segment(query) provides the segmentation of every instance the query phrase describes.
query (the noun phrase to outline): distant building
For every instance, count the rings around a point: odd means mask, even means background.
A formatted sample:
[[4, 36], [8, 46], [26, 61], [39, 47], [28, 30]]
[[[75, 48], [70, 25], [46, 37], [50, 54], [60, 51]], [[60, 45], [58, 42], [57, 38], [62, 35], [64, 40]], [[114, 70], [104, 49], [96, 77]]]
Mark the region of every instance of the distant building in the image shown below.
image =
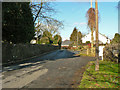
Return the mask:
[[[104, 35], [100, 33], [98, 33], [99, 37], [99, 44], [103, 44], [110, 43], [110, 39]], [[86, 41], [90, 41], [91, 43], [91, 32], [89, 33], [82, 38], [82, 43], [86, 43]], [[95, 38], [96, 34], [95, 36], [95, 30], [93, 33], [94, 41], [94, 45], [95, 43], [95, 42], [96, 36]]]
[[[75, 49], [76, 48], [76, 46], [71, 46], [73, 44], [73, 41], [70, 41], [70, 40], [66, 40], [62, 42], [61, 46], [62, 48], [69, 48], [69, 49], [72, 48], [72, 49]], [[69, 46], [70, 46], [70, 47]]]
[[63, 40], [61, 46], [68, 46], [73, 43], [73, 42], [69, 40], [65, 40], [64, 42]]

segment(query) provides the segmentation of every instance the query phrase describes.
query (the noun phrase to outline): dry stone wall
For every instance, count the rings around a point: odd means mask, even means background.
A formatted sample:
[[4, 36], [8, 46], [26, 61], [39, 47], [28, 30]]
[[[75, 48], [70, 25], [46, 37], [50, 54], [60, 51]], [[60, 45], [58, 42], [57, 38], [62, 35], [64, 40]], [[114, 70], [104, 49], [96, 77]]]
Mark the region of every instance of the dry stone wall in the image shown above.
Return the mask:
[[14, 62], [24, 59], [36, 56], [38, 56], [45, 53], [59, 49], [59, 47], [57, 46], [51, 45], [47, 45], [33, 44], [13, 44], [3, 43], [2, 46], [2, 63], [4, 64], [5, 63]]
[[120, 44], [109, 44], [108, 46], [107, 44], [103, 50], [103, 59], [109, 61], [110, 60], [111, 61], [115, 61], [116, 62], [120, 61]]

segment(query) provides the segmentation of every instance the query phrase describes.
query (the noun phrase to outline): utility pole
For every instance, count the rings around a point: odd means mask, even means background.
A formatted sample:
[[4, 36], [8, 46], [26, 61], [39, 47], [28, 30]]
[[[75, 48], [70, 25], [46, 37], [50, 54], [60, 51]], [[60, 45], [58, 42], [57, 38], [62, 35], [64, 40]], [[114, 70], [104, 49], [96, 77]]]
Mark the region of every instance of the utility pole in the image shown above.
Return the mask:
[[92, 7], [92, 0], [91, 1], [91, 9]]
[[96, 60], [95, 71], [98, 71], [99, 69], [99, 43], [98, 30], [98, 4], [97, 0], [95, 0], [95, 11], [96, 15], [95, 13], [96, 17]]

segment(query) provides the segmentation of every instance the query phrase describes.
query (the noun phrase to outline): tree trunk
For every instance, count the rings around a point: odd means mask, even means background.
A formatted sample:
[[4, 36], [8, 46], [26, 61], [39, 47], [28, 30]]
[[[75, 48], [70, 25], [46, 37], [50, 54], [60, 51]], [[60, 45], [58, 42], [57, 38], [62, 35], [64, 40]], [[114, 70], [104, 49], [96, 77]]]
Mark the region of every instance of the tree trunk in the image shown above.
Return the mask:
[[96, 62], [95, 71], [98, 71], [99, 69], [99, 44], [98, 31], [98, 5], [97, 0], [95, 0], [95, 7], [96, 19]]
[[41, 1], [41, 6], [38, 12], [37, 11], [37, 16], [36, 14], [35, 18], [33, 22], [35, 23], [36, 20], [39, 15], [40, 11], [41, 12], [43, 4], [42, 0]]
[[77, 32], [77, 49], [78, 47], [78, 30]]
[[[92, 41], [94, 41], [93, 32], [93, 27], [91, 27], [91, 52], [92, 56], [94, 52], [93, 50], [93, 46], [94, 42]], [[91, 9], [92, 7], [92, 0], [91, 1]]]

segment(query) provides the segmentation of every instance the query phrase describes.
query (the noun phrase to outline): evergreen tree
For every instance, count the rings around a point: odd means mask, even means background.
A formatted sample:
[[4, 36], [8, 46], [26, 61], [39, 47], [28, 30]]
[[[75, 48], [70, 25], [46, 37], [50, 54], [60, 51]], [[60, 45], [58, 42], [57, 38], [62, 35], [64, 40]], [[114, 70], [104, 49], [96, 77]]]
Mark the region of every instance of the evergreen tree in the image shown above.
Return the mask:
[[82, 39], [81, 41], [82, 37], [82, 33], [80, 31], [78, 32], [79, 31], [75, 28], [77, 27], [75, 27], [70, 37], [70, 41], [73, 41], [75, 45], [76, 43], [77, 45], [77, 38], [78, 40], [78, 45], [82, 43]]
[[45, 38], [49, 40], [49, 42], [43, 42], [47, 44], [52, 44], [53, 43], [52, 34], [48, 31], [44, 31], [43, 34], [42, 38]]
[[3, 2], [2, 5], [3, 10], [2, 11], [2, 37], [3, 41], [5, 41], [15, 43], [25, 43], [30, 42], [31, 38], [32, 39], [34, 35], [34, 26], [33, 17], [31, 9], [29, 5], [29, 2]]
[[59, 48], [60, 49], [61, 49], [62, 39], [63, 38], [59, 35], [57, 33], [54, 37], [54, 43], [57, 44], [58, 44]]
[[74, 43], [74, 45], [77, 41], [77, 31], [76, 27], [75, 27], [70, 37], [70, 41], [73, 41]]
[[62, 39], [60, 35], [56, 34], [54, 37], [54, 43], [57, 44], [58, 44], [59, 41], [61, 44], [62, 40]]
[[120, 34], [118, 33], [117, 32], [114, 36], [114, 37], [111, 42], [112, 44], [116, 44], [120, 43]]
[[82, 44], [82, 34], [79, 30], [78, 35], [78, 45]]

